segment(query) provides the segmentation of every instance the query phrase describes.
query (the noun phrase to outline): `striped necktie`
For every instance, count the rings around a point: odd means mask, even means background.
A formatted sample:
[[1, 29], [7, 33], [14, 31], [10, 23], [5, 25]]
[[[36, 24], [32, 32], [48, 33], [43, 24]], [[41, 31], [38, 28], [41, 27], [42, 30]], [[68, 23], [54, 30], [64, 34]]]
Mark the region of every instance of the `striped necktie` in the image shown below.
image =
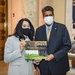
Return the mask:
[[50, 33], [50, 27], [48, 27], [47, 38], [48, 42], [49, 41]]

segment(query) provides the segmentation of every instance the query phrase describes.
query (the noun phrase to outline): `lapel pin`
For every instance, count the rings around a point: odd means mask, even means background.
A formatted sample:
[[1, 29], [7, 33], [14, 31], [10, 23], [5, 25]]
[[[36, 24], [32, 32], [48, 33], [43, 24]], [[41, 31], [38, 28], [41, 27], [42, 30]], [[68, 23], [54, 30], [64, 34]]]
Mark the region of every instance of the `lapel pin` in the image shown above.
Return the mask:
[[57, 28], [54, 29], [57, 30]]

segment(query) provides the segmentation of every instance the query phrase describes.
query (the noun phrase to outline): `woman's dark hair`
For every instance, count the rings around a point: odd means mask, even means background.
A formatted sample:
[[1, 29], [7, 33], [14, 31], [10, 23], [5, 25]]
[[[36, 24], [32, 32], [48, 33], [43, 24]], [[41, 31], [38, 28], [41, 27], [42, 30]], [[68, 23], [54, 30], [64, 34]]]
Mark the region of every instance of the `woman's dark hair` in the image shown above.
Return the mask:
[[14, 34], [16, 37], [20, 37], [24, 39], [25, 37], [23, 35], [22, 29], [22, 25], [23, 21], [27, 21], [30, 25], [30, 29], [31, 31], [29, 36], [28, 36], [30, 40], [33, 40], [34, 32], [34, 28], [30, 20], [26, 18], [22, 18], [18, 23], [15, 29]]
[[54, 15], [54, 11], [53, 7], [49, 6], [45, 6], [42, 10], [43, 16], [44, 14], [44, 12], [48, 11], [52, 11], [53, 16]]

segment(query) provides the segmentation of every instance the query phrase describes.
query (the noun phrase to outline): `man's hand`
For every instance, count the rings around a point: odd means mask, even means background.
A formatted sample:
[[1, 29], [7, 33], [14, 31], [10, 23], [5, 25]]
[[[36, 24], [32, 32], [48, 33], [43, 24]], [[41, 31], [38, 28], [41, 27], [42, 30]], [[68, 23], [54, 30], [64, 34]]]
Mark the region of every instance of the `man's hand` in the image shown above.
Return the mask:
[[55, 55], [52, 54], [48, 55], [45, 59], [46, 61], [50, 61], [50, 60], [54, 59], [54, 56]]

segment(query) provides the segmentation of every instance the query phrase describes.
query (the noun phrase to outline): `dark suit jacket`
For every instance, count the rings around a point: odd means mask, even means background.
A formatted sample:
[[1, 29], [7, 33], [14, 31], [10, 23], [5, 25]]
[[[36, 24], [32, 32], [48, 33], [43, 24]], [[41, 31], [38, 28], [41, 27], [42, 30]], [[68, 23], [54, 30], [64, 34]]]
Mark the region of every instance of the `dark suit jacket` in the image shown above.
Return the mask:
[[[71, 47], [71, 43], [70, 39], [69, 34], [65, 25], [55, 22], [54, 21], [53, 25], [50, 36], [49, 41], [47, 45], [47, 53], [49, 54], [53, 54], [55, 58], [52, 60], [48, 62], [49, 68], [52, 74], [54, 75], [58, 75], [58, 74], [67, 72], [69, 69], [68, 55], [67, 54]], [[35, 40], [40, 41], [38, 40], [42, 41], [46, 41], [47, 40], [46, 33], [46, 29], [45, 25], [43, 25], [38, 28], [36, 30]]]

